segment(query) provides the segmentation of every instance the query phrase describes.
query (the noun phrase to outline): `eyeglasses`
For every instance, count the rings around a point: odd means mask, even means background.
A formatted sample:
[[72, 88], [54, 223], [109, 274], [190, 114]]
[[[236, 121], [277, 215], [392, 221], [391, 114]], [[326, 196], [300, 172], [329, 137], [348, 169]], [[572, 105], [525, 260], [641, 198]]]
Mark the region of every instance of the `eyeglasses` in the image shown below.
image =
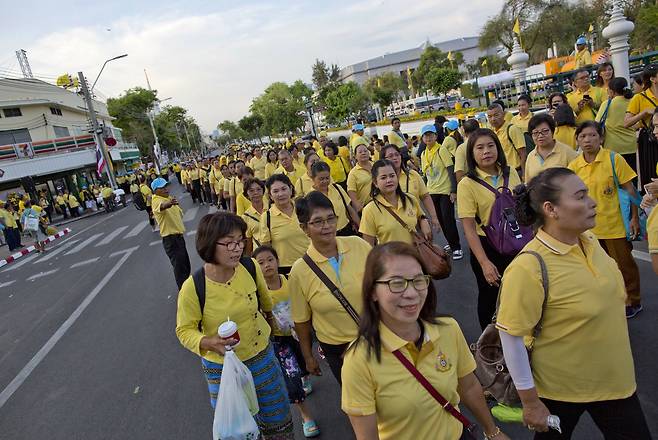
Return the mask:
[[321, 227], [325, 225], [332, 226], [337, 224], [338, 217], [334, 216], [330, 216], [325, 219], [318, 219], [311, 221], [307, 222], [307, 226], [308, 225], [315, 227]]
[[243, 249], [246, 245], [247, 241], [247, 239], [241, 239], [243, 240], [235, 241], [231, 241], [224, 243], [220, 242], [216, 242], [217, 245], [224, 246], [226, 247], [228, 251], [234, 251], [239, 249]]
[[544, 129], [542, 130], [536, 130], [531, 133], [533, 137], [548, 136], [550, 133], [550, 129]]
[[427, 289], [431, 281], [431, 277], [427, 275], [420, 275], [413, 278], [409, 279], [401, 277], [395, 277], [388, 280], [378, 280], [374, 282], [377, 284], [387, 284], [391, 293], [401, 293], [405, 291], [411, 282], [413, 286], [417, 291], [422, 291]]

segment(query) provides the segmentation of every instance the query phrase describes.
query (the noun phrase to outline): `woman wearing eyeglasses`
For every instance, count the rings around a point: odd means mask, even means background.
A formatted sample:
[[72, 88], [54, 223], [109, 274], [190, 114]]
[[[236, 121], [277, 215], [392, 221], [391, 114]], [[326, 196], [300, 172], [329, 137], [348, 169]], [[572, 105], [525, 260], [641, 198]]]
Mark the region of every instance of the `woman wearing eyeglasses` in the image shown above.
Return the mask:
[[[252, 261], [249, 270], [240, 260], [246, 243], [245, 234], [247, 227], [244, 221], [236, 215], [223, 212], [204, 216], [200, 221], [196, 236], [196, 250], [204, 262], [205, 304], [201, 306], [193, 277], [188, 278], [183, 284], [178, 297], [176, 334], [182, 345], [202, 358], [202, 364], [208, 385], [212, 408], [216, 406], [222, 374], [224, 355], [230, 345], [236, 355], [251, 371], [254, 381], [260, 410], [255, 418], [264, 439], [294, 439], [289, 401], [283, 376], [269, 340], [272, 326], [272, 303], [260, 266]], [[218, 326], [229, 319], [237, 324], [240, 340], [221, 338], [217, 333]]]
[[[357, 235], [358, 226], [360, 222], [359, 216], [352, 206], [350, 198], [343, 188], [337, 184], [331, 182], [330, 169], [329, 165], [324, 162], [317, 162], [312, 167], [311, 173], [313, 180], [313, 189], [320, 192], [329, 198], [333, 204], [334, 210], [338, 218], [337, 229], [337, 235], [344, 236]], [[355, 230], [353, 225], [357, 225]]]
[[[333, 374], [339, 383], [343, 354], [349, 343], [357, 337], [357, 326], [340, 302], [307, 262], [303, 259], [298, 259], [294, 264], [289, 276], [292, 316], [307, 369], [311, 374], [320, 375], [320, 368], [312, 353], [312, 331], [313, 329]], [[336, 230], [338, 218], [330, 199], [317, 190], [296, 201], [296, 212], [303, 230], [309, 237], [311, 244], [306, 252], [312, 262], [342, 293], [345, 298], [358, 313], [361, 309], [361, 289], [366, 258], [371, 248], [369, 244], [358, 237], [336, 237]]]
[[455, 407], [462, 401], [480, 424], [487, 439], [504, 440], [508, 438], [496, 425], [488, 409], [480, 384], [474, 374], [475, 362], [460, 328], [453, 318], [435, 318], [437, 295], [430, 278], [424, 272], [420, 256], [413, 246], [399, 242], [391, 242], [374, 248], [366, 260], [358, 341], [346, 352], [342, 373], [342, 408], [349, 416], [357, 440], [411, 440], [430, 439], [457, 440], [462, 434], [463, 424], [444, 409], [392, 353], [397, 351], [425, 377], [432, 387]]
[[554, 119], [549, 115], [545, 113], [541, 113], [531, 117], [528, 123], [528, 131], [531, 135], [535, 144], [535, 149], [527, 155], [525, 170], [525, 182], [529, 182], [531, 178], [538, 174], [545, 169], [557, 167], [567, 167], [570, 162], [579, 155], [568, 145], [566, 145], [554, 139], [555, 125]]

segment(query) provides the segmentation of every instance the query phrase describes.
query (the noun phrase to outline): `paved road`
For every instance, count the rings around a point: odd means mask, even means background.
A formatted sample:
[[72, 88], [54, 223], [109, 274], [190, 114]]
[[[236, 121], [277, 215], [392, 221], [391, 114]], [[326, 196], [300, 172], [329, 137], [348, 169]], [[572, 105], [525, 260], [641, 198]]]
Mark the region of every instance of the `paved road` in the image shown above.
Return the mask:
[[[173, 275], [157, 234], [146, 223], [146, 214], [129, 207], [108, 215], [104, 214], [70, 224], [73, 233], [54, 243], [45, 255], [25, 257], [0, 270], [0, 440], [173, 439], [206, 439], [211, 437], [212, 416], [199, 360], [180, 346], [174, 334], [176, 291]], [[658, 377], [655, 373], [655, 354], [658, 350], [654, 329], [658, 307], [658, 285], [648, 263], [640, 260], [645, 311], [629, 323], [636, 363], [640, 395], [654, 434], [658, 434]], [[474, 340], [478, 334], [475, 306], [475, 283], [466, 258], [456, 264], [452, 277], [438, 284], [440, 312], [450, 314], [459, 320], [468, 340]], [[314, 380], [315, 391], [309, 399], [325, 439], [353, 439], [349, 424], [340, 410], [338, 386], [325, 367], [326, 375]], [[201, 263], [194, 251], [193, 229], [209, 207], [192, 207], [189, 197], [183, 197], [182, 204], [186, 209], [187, 243], [193, 266], [198, 267]], [[600, 439], [590, 421], [585, 421], [574, 438], [583, 439]], [[507, 427], [513, 438], [526, 439], [530, 435], [520, 427]], [[298, 425], [297, 438], [303, 439]]]

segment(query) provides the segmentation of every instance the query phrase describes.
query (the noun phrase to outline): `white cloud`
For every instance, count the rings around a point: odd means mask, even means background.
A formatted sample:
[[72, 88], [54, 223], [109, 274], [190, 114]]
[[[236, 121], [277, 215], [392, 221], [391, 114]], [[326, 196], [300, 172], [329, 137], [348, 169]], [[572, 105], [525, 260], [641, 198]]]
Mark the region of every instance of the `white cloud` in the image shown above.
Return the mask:
[[175, 13], [121, 17], [101, 27], [60, 28], [40, 38], [28, 48], [33, 70], [37, 72], [62, 73], [83, 70], [92, 82], [105, 59], [127, 52], [129, 57], [108, 64], [96, 88], [108, 95], [115, 96], [130, 87], [146, 85], [142, 69], [147, 69], [153, 87], [158, 89], [160, 98], [173, 97], [171, 103], [187, 107], [204, 129], [210, 131], [223, 119], [237, 120], [247, 112], [251, 100], [273, 81], [291, 82], [299, 78], [310, 83], [310, 67], [316, 57], [340, 65], [347, 65], [390, 52], [417, 46], [429, 37], [435, 42], [456, 37], [476, 35], [487, 17], [496, 13], [502, 1], [477, 0], [460, 4], [459, 8], [446, 7], [447, 1], [418, 1], [405, 3], [377, 0], [364, 0], [330, 10], [311, 9], [300, 3], [282, 6], [278, 4], [245, 5], [204, 15], [182, 10]]

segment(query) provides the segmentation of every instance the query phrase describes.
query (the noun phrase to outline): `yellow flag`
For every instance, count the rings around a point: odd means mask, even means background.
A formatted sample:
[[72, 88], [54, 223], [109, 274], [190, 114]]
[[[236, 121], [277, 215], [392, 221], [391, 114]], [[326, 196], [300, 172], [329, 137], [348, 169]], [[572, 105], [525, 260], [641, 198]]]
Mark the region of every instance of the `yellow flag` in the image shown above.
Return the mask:
[[592, 33], [594, 30], [593, 24], [590, 24], [588, 31], [590, 33]]
[[449, 51], [447, 57], [447, 59], [451, 61], [454, 60], [454, 55], [453, 57], [452, 51]]
[[520, 35], [520, 25], [518, 17], [516, 20], [513, 28], [513, 32], [517, 34], [518, 35]]
[[483, 67], [487, 65], [487, 60], [486, 58], [482, 61], [481, 66], [483, 66]]
[[377, 87], [380, 88], [381, 88], [381, 79], [379, 78], [377, 78]]
[[409, 90], [413, 90], [412, 79], [411, 71], [409, 67], [407, 67], [407, 74], [408, 86]]

